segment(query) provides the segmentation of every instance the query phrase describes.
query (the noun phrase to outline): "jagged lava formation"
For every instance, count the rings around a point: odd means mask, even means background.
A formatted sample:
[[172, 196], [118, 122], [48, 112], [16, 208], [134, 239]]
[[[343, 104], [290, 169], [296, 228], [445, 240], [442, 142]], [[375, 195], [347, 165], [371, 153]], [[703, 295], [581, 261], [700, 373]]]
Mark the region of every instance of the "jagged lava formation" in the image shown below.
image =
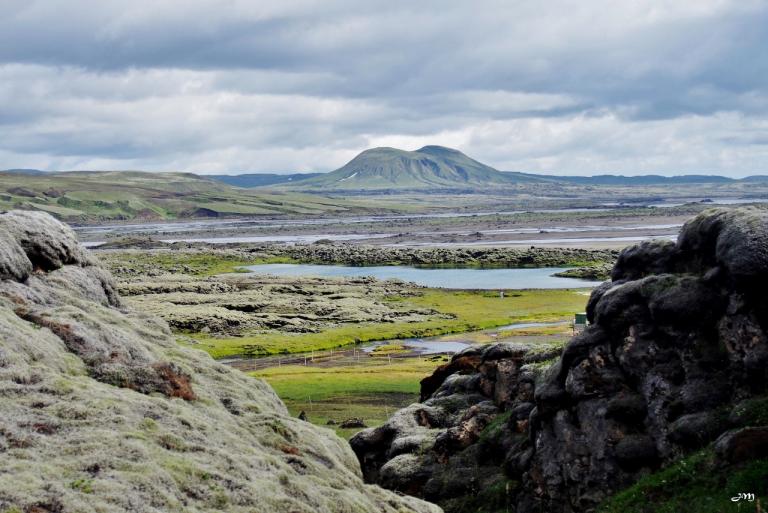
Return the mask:
[[164, 322], [123, 308], [109, 274], [78, 244], [72, 230], [45, 214], [26, 212], [0, 213], [0, 511], [10, 513], [220, 511], [238, 512], [439, 513], [436, 506], [363, 483], [358, 462], [346, 443], [331, 432], [290, 417], [284, 405], [266, 384], [217, 363], [202, 352], [178, 347]]
[[[449, 511], [589, 512], [621, 489], [699, 449], [713, 453], [715, 469], [733, 469], [768, 457], [767, 393], [768, 379], [768, 212], [754, 209], [715, 210], [705, 212], [684, 225], [677, 242], [649, 241], [623, 250], [612, 272], [612, 280], [594, 290], [586, 310], [591, 325], [556, 352], [505, 343], [467, 348], [422, 382], [422, 402], [399, 411], [385, 425], [358, 433], [351, 442], [369, 481], [436, 502]], [[724, 489], [705, 490], [721, 505], [711, 511], [726, 511], [731, 504]], [[655, 511], [650, 496], [643, 511]]]

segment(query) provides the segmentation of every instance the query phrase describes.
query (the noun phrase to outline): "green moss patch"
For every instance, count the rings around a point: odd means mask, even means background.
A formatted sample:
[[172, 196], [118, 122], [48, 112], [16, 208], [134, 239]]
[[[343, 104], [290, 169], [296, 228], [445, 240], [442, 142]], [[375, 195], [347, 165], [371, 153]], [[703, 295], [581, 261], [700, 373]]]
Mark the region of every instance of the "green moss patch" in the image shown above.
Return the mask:
[[[660, 471], [643, 478], [633, 485], [604, 502], [599, 509], [599, 513], [722, 513], [729, 512], [750, 513], [759, 511], [760, 503], [768, 500], [768, 460], [757, 460], [734, 466], [725, 466], [717, 461], [711, 447], [693, 454]], [[730, 500], [742, 493], [753, 493], [757, 499], [753, 502]]]

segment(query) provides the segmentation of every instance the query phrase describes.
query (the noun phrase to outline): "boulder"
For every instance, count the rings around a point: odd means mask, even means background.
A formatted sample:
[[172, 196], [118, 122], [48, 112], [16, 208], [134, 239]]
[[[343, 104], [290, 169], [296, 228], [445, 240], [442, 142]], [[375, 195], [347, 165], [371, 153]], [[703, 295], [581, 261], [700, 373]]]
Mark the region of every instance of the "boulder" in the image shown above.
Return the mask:
[[[422, 393], [430, 393], [425, 403], [412, 405], [399, 411], [382, 426], [361, 431], [349, 441], [361, 463], [366, 479], [392, 489], [437, 501], [448, 498], [455, 499], [482, 488], [482, 482], [497, 483], [503, 466], [513, 465], [505, 459], [512, 446], [528, 447], [525, 432], [535, 406], [533, 402], [533, 384], [545, 371], [548, 365], [529, 366], [531, 361], [541, 362], [541, 354], [554, 358], [560, 353], [556, 348], [545, 352], [541, 348], [500, 342], [482, 347], [472, 347], [454, 355], [450, 361], [436, 370], [431, 379], [422, 380]], [[453, 508], [487, 507], [488, 496], [477, 496], [468, 503], [464, 500], [449, 504], [441, 502], [449, 511]], [[505, 407], [513, 405], [506, 414]]]
[[348, 429], [351, 428], [365, 428], [367, 427], [364, 422], [362, 418], [350, 418], [341, 422], [339, 425], [340, 428]]
[[91, 259], [79, 244], [77, 238], [72, 229], [45, 213], [28, 211], [13, 211], [0, 216], [0, 232], [4, 233], [14, 239], [23, 249], [34, 268], [49, 271], [58, 269], [65, 265], [87, 265], [91, 263]]
[[20, 282], [26, 280], [33, 270], [33, 266], [23, 249], [18, 243], [15, 238], [8, 233], [0, 231], [0, 280], [11, 280]]
[[658, 274], [674, 267], [678, 253], [676, 244], [672, 241], [660, 240], [650, 240], [628, 247], [620, 253], [611, 273], [611, 281], [628, 280], [636, 280], [649, 275]]
[[721, 460], [732, 463], [738, 463], [761, 458], [768, 458], [768, 426], [762, 426], [760, 427], [749, 427], [729, 431], [720, 436], [715, 443], [715, 449], [716, 453]]

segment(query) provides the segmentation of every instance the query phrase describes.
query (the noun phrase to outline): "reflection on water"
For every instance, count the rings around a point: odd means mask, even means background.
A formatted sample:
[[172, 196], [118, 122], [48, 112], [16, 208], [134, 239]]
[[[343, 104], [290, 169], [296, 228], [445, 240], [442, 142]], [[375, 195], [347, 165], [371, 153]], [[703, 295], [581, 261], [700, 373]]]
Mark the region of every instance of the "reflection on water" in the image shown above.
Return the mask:
[[550, 327], [563, 326], [571, 323], [567, 321], [559, 321], [557, 322], [540, 322], [520, 323], [516, 323], [504, 326], [496, 329], [499, 331], [506, 331], [522, 329], [527, 329], [541, 327]]
[[[427, 339], [408, 339], [401, 341], [402, 345], [413, 353], [424, 355], [440, 354], [445, 353], [455, 353], [460, 351], [469, 346], [469, 344], [464, 342], [450, 341], [438, 341]], [[379, 346], [397, 343], [397, 341], [381, 341], [379, 342], [373, 342], [361, 345], [361, 350], [365, 353], [371, 353]]]
[[[465, 341], [457, 340], [445, 340], [445, 335], [438, 335], [440, 336], [406, 339], [399, 341], [378, 341], [365, 343], [360, 346], [361, 350], [365, 353], [371, 353], [378, 347], [385, 345], [396, 343], [400, 343], [407, 349], [414, 353], [423, 355], [442, 354], [446, 353], [451, 354], [459, 352], [473, 344], [470, 340]], [[543, 327], [555, 327], [571, 324], [567, 321], [558, 321], [556, 322], [537, 322], [515, 323], [485, 331], [489, 332], [510, 331]]]
[[568, 268], [493, 269], [441, 269], [418, 268], [403, 266], [379, 266], [359, 267], [328, 265], [291, 264], [265, 264], [244, 267], [254, 273], [287, 276], [354, 277], [372, 277], [383, 280], [397, 279], [429, 287], [456, 289], [557, 289], [593, 287], [598, 285], [602, 282], [556, 277], [552, 275]]

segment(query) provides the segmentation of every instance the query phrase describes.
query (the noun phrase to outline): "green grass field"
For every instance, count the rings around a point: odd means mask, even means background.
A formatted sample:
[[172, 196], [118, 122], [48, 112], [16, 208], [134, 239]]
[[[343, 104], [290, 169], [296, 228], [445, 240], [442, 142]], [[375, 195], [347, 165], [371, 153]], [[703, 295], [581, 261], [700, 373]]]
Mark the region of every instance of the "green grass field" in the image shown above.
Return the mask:
[[[291, 365], [271, 368], [251, 373], [255, 377], [264, 379], [272, 386], [294, 416], [304, 410], [311, 423], [326, 426], [328, 420], [339, 422], [352, 417], [362, 418], [368, 426], [380, 425], [398, 409], [417, 401], [420, 380], [431, 373], [441, 361], [415, 358], [392, 359], [391, 364], [387, 358], [366, 357], [359, 364], [322, 368]], [[331, 425], [341, 437], [348, 438], [360, 429], [342, 429], [335, 425]]]
[[[460, 291], [436, 289], [426, 289], [422, 296], [388, 298], [394, 302], [405, 302], [417, 308], [428, 308], [447, 315], [448, 319], [436, 317], [428, 321], [409, 323], [364, 323], [342, 326], [317, 333], [292, 333], [270, 332], [239, 337], [218, 338], [200, 334], [190, 334], [198, 343], [194, 346], [203, 349], [216, 358], [220, 358], [244, 354], [243, 346], [259, 346], [262, 354], [296, 353], [335, 348], [368, 341], [412, 338], [480, 330], [520, 322], [542, 322], [571, 320], [574, 314], [584, 310], [588, 295], [585, 290], [532, 290], [510, 291], [501, 299], [497, 292], [481, 291]], [[539, 330], [545, 333], [555, 330]]]

